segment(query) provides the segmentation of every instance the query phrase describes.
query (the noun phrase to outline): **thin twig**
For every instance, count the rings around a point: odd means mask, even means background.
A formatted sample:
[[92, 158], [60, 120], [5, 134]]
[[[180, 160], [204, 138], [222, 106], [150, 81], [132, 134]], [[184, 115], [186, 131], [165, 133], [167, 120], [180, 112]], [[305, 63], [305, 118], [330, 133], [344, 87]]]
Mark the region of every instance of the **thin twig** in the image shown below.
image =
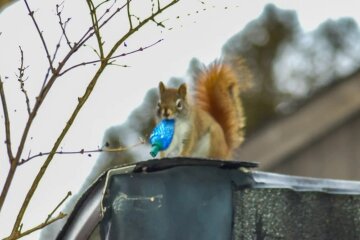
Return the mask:
[[88, 47], [92, 49], [95, 54], [96, 54], [99, 59], [100, 59], [100, 55], [97, 50], [93, 47], [89, 45], [85, 45], [85, 44], [82, 46], [87, 47]]
[[[151, 44], [144, 47], [141, 47], [135, 50], [128, 52], [116, 55], [111, 57], [110, 59], [114, 59], [127, 56], [128, 55], [143, 51], [149, 48], [154, 46], [159, 43], [163, 41], [163, 39], [161, 39], [157, 41], [156, 42]], [[61, 76], [68, 72], [69, 71], [75, 68], [82, 66], [90, 65], [91, 64], [99, 63], [102, 61], [100, 60], [94, 60], [92, 61], [85, 62], [77, 64], [76, 64], [64, 70], [64, 71], [59, 74]]]
[[[94, 34], [94, 32], [92, 32], [93, 28], [94, 27], [90, 27], [83, 35], [77, 43], [75, 42], [71, 50], [72, 53], [76, 52], [79, 48], [85, 44]], [[117, 8], [115, 12], [109, 16], [110, 17], [103, 22], [99, 27], [100, 30], [107, 22], [108, 22], [118, 13], [127, 5], [125, 3], [124, 5], [118, 8]], [[52, 59], [52, 62], [54, 62], [56, 54], [60, 46], [60, 43], [65, 31], [65, 25], [64, 27], [64, 31], [60, 38], [59, 42], [56, 47], [56, 49], [54, 55]], [[109, 14], [110, 10], [114, 5], [116, 1], [116, 0], [113, 3], [104, 13], [99, 19], [99, 22], [108, 12]], [[50, 70], [50, 68], [49, 68], [45, 77], [44, 84], [43, 82], [42, 91], [47, 81], [47, 80]], [[98, 4], [97, 9], [98, 7], [103, 4]], [[69, 19], [64, 23], [66, 23], [71, 19]], [[108, 1], [104, 1], [103, 3], [107, 2]]]
[[48, 216], [45, 221], [45, 223], [49, 222], [53, 215], [60, 207], [72, 194], [72, 193], [70, 190], [67, 194], [59, 203]]
[[157, 0], [158, 4], [158, 12], [161, 8], [160, 3], [160, 0]]
[[91, 0], [87, 0], [88, 5], [90, 12], [92, 23], [92, 24], [94, 31], [98, 44], [100, 55], [100, 60], [102, 61], [104, 57], [103, 44], [101, 37], [99, 25], [96, 10], [96, 8]]
[[21, 61], [19, 69], [18, 67], [19, 73], [19, 75], [17, 75], [18, 81], [20, 84], [20, 88], [23, 93], [24, 93], [25, 97], [25, 98], [27, 109], [28, 114], [30, 115], [31, 111], [30, 105], [30, 101], [28, 95], [28, 94], [25, 88], [25, 80], [23, 79], [25, 72], [25, 71], [27, 67], [24, 67], [24, 56], [23, 51], [21, 47], [22, 46], [19, 46], [21, 57]]
[[155, 6], [154, 0], [151, 0], [152, 6], [151, 11], [153, 14]]
[[[104, 1], [98, 4], [95, 8], [96, 10], [102, 6], [104, 4], [105, 4], [111, 0], [104, 0]], [[115, 0], [113, 4], [111, 5], [114, 5], [116, 1], [117, 0]]]
[[37, 30], [44, 48], [46, 53], [46, 56], [49, 62], [49, 65], [52, 71], [54, 71], [53, 62], [51, 60], [50, 54], [45, 40], [43, 36], [43, 32], [41, 31], [37, 22], [34, 16], [34, 11], [31, 10], [27, 0], [24, 0], [24, 2], [31, 18], [32, 19], [35, 26]]
[[[57, 55], [58, 51], [60, 48], [63, 37], [65, 37], [70, 48], [70, 51], [72, 48], [70, 44], [69, 40], [66, 35], [66, 31], [65, 31], [67, 23], [70, 21], [70, 17], [64, 24], [64, 27], [62, 24], [61, 19], [59, 24], [60, 24], [62, 29], [62, 33], [57, 44], [52, 58], [51, 61], [54, 62]], [[45, 76], [41, 90], [43, 90], [47, 82], [50, 72], [50, 67], [49, 67]], [[61, 13], [62, 12], [58, 13], [61, 14]]]
[[114, 63], [117, 61], [114, 60], [112, 61], [110, 61], [108, 65], [122, 67], [123, 68], [127, 68], [132, 66], [129, 65], [120, 64]]
[[[78, 151], [56, 151], [55, 154], [60, 155], [65, 155], [84, 154], [98, 153], [105, 152], [119, 152], [126, 151], [130, 149], [138, 146], [145, 143], [142, 139], [141, 141], [131, 146], [127, 147], [111, 148], [105, 147], [92, 150], [86, 150], [82, 149]], [[20, 165], [24, 164], [27, 162], [35, 158], [46, 156], [47, 156], [52, 152], [40, 152], [40, 153], [33, 155], [27, 157], [29, 158], [23, 159], [17, 164]]]
[[130, 0], [127, 0], [127, 12], [130, 28], [130, 30], [133, 29], [132, 20], [131, 19], [130, 4]]
[[[74, 47], [78, 48], [83, 45], [86, 41], [94, 35], [93, 28], [94, 27], [90, 27], [80, 39], [77, 43], [74, 44]], [[99, 25], [99, 29], [100, 29], [106, 24], [118, 13], [123, 9], [126, 7], [127, 3], [126, 3], [119, 7], [106, 19]], [[111, 7], [107, 9], [106, 10], [102, 17], [99, 18], [99, 22], [104, 16], [105, 18], [106, 13], [108, 13], [110, 8], [111, 8], [114, 4]]]
[[[46, 70], [48, 71], [46, 72], [42, 87], [41, 86], [41, 91], [44, 90], [45, 87], [47, 83], [49, 75], [51, 70], [50, 67]], [[63, 36], [62, 34], [59, 40], [57, 45], [56, 46], [55, 52], [54, 52], [52, 60], [53, 62], [55, 59], [57, 54], [60, 47], [60, 44]]]
[[[106, 19], [99, 25], [99, 29], [100, 29], [112, 19], [113, 17], [127, 6], [127, 3], [125, 3], [120, 7], [119, 7]], [[101, 18], [102, 20], [102, 16], [100, 19], [99, 17], [99, 22]]]
[[[98, 21], [100, 21], [109, 13], [111, 8], [113, 8], [114, 4], [115, 6], [116, 0], [114, 0], [112, 4], [111, 3], [110, 7], [107, 8], [104, 12], [99, 18]], [[103, 4], [109, 1], [110, 0], [105, 0], [105, 1], [99, 4], [96, 8], [97, 9]]]
[[[5, 142], [10, 164], [13, 161], [14, 157], [11, 148], [11, 143], [10, 124], [10, 119], [6, 101], [5, 93], [4, 88], [4, 84], [2, 80], [0, 75], [0, 88], [1, 102], [4, 114], [5, 124], [5, 134], [6, 138]], [[1, 206], [0, 208], [1, 210]]]
[[63, 23], [61, 15], [63, 8], [60, 10], [59, 11], [60, 6], [65, 7], [63, 6], [64, 2], [60, 3], [62, 4], [57, 4], [56, 7], [56, 13], [59, 19], [59, 24], [62, 30], [62, 34], [65, 38], [68, 46], [69, 46], [70, 50], [72, 48], [71, 43], [66, 33], [66, 28], [67, 24], [70, 20], [70, 18], [69, 18], [64, 22]]

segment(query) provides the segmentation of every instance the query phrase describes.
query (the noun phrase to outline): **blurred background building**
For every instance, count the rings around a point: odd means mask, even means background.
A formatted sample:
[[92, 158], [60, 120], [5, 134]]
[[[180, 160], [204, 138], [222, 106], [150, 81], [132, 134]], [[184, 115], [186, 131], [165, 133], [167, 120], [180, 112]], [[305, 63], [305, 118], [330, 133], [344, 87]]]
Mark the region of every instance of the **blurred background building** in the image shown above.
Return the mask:
[[297, 175], [317, 177], [360, 180], [360, 99], [359, 95], [360, 83], [360, 71], [341, 79], [320, 90], [313, 96], [307, 99], [303, 105], [297, 108], [295, 112], [289, 115], [280, 117], [271, 121], [265, 126], [249, 137], [244, 145], [238, 152], [237, 158], [242, 160], [255, 159], [259, 162], [261, 170]]
[[329, 20], [320, 25], [315, 31], [308, 33], [302, 33], [297, 20], [296, 13], [279, 9], [273, 5], [268, 5], [260, 18], [249, 23], [245, 29], [236, 35], [225, 44], [224, 51], [225, 55], [241, 54], [245, 56], [254, 74], [254, 87], [243, 96], [247, 120], [247, 133], [248, 137], [243, 147], [239, 151], [238, 159], [258, 161], [263, 170], [306, 176], [351, 179], [360, 180], [360, 114], [359, 29], [356, 23], [350, 18], [344, 18], [336, 21]]

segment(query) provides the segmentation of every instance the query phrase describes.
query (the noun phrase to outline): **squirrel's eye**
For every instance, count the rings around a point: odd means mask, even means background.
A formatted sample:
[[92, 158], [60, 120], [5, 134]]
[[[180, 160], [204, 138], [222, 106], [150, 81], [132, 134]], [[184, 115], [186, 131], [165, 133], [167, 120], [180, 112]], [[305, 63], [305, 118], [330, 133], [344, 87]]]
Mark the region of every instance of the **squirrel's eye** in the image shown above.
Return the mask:
[[183, 106], [181, 100], [182, 99], [177, 99], [176, 103], [176, 107], [180, 110], [181, 110]]
[[157, 108], [160, 109], [161, 108], [161, 104], [160, 100], [157, 104]]

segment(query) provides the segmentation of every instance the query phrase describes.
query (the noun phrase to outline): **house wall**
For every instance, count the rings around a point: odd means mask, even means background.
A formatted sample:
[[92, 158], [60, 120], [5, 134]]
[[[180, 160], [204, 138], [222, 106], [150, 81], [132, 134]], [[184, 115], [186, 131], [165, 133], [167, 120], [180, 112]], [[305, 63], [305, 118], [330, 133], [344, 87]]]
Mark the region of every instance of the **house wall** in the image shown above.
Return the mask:
[[341, 179], [360, 180], [360, 111], [347, 121], [320, 138], [310, 143], [301, 150], [268, 169], [270, 171], [289, 174], [315, 177], [332, 178]]

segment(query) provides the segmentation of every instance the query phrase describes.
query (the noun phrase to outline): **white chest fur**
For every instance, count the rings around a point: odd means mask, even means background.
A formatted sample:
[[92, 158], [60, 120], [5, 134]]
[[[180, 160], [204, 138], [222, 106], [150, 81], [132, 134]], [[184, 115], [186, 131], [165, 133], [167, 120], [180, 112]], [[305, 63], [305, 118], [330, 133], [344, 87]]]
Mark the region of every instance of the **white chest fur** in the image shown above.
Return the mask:
[[183, 147], [184, 142], [188, 137], [191, 130], [191, 126], [188, 121], [177, 119], [175, 122], [175, 129], [172, 141], [169, 147], [165, 151], [165, 156], [170, 156], [168, 157], [175, 156], [179, 156]]
[[[181, 120], [177, 119], [175, 123], [175, 130], [173, 138], [171, 143], [169, 147], [165, 151], [165, 156], [170, 157], [180, 156], [184, 146], [184, 142], [186, 142], [190, 136], [190, 131], [194, 131], [188, 121]], [[192, 157], [205, 157], [208, 155], [210, 148], [210, 135], [211, 134], [207, 133], [202, 136], [198, 136], [198, 139], [195, 139], [193, 143], [194, 144], [189, 152]]]

